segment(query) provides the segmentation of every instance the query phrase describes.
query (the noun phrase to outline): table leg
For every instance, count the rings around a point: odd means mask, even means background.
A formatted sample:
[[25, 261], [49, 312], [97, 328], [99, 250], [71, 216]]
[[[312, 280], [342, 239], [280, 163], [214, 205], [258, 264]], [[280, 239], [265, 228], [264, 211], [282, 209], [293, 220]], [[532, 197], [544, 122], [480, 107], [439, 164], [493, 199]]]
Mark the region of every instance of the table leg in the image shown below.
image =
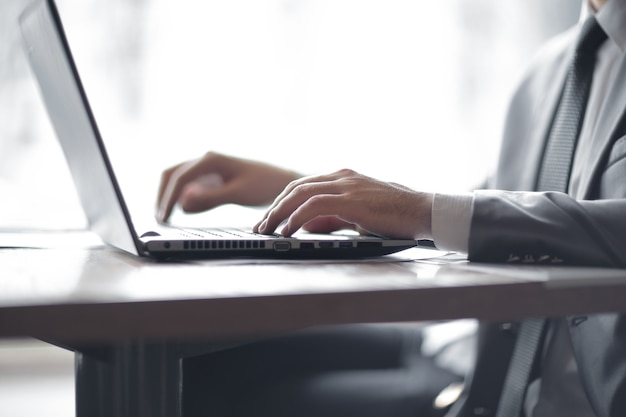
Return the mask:
[[164, 343], [153, 343], [131, 342], [100, 348], [86, 348], [76, 350], [76, 417], [182, 417], [182, 361], [179, 350], [174, 346]]

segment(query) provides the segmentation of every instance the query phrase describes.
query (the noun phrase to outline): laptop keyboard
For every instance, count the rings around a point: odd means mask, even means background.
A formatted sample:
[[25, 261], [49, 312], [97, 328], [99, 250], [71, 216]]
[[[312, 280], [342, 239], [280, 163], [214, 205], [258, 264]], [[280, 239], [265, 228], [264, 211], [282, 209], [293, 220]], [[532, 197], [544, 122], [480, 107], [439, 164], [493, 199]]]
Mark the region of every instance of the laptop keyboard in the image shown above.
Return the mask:
[[[230, 228], [211, 228], [207, 229], [199, 228], [195, 228], [191, 229], [187, 228], [178, 228], [184, 233], [202, 238], [211, 238], [215, 237], [228, 239], [237, 238], [249, 239], [266, 238], [269, 236], [255, 233], [250, 229], [228, 227]], [[280, 235], [274, 235], [274, 237], [280, 237]]]

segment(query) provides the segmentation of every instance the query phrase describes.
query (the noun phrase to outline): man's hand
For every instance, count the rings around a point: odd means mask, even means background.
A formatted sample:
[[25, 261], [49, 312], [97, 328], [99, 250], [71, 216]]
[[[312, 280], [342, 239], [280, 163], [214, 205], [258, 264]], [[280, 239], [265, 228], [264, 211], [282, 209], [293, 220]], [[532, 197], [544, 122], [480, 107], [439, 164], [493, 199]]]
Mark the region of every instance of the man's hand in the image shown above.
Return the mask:
[[432, 194], [414, 191], [401, 185], [381, 181], [367, 177], [350, 170], [341, 170], [331, 174], [306, 177], [291, 182], [275, 200], [263, 218], [253, 229], [260, 233], [271, 234], [285, 221], [281, 234], [289, 236], [301, 228], [313, 232], [326, 232], [348, 228], [375, 235], [398, 238], [425, 239], [431, 238], [431, 226]]
[[300, 176], [296, 173], [258, 162], [227, 156], [213, 152], [209, 152], [199, 159], [182, 163], [165, 170], [162, 175], [159, 189], [157, 205], [157, 220], [162, 221], [167, 221], [177, 203], [187, 212], [199, 212], [230, 203], [253, 206], [268, 205], [287, 184]]

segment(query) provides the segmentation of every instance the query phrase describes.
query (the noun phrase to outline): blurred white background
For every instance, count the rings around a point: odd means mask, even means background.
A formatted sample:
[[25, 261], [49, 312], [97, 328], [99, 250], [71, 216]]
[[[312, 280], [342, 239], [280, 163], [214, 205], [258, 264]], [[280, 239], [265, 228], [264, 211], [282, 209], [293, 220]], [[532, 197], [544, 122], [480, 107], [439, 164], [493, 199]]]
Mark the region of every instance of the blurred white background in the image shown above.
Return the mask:
[[[85, 87], [133, 213], [151, 215], [160, 170], [179, 161], [198, 157], [210, 149], [281, 164], [307, 174], [349, 167], [377, 177], [424, 189], [465, 190], [482, 180], [496, 157], [507, 100], [526, 63], [542, 41], [576, 22], [580, 3], [572, 0], [444, 0], [433, 2], [413, 0], [58, 0]], [[19, 40], [17, 16], [28, 0], [0, 0], [0, 230], [82, 228], [85, 222], [66, 167], [25, 60]], [[72, 354], [39, 342], [18, 340], [0, 342], [0, 416], [73, 416]]]
[[[467, 190], [482, 180], [495, 160], [508, 96], [532, 54], [545, 39], [576, 22], [580, 3], [569, 0], [449, 0], [433, 2], [410, 0], [231, 0], [227, 1], [151, 0], [59, 0], [59, 8], [95, 115], [134, 214], [151, 215], [160, 172], [168, 166], [214, 150], [267, 161], [310, 174], [349, 167], [369, 175], [427, 190]], [[26, 0], [2, 0], [0, 7], [0, 185], [4, 199], [0, 209], [0, 228], [81, 228], [85, 223], [64, 163], [21, 50], [15, 18]]]

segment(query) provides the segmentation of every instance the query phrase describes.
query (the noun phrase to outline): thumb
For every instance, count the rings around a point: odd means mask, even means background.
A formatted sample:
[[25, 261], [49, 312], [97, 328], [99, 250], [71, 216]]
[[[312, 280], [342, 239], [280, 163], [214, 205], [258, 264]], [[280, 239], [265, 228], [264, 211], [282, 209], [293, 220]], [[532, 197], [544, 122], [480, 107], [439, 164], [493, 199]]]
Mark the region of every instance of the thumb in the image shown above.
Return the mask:
[[303, 225], [303, 229], [309, 232], [314, 233], [328, 233], [339, 230], [344, 229], [355, 229], [355, 225], [345, 221], [335, 216], [320, 216], [311, 220]]
[[180, 195], [178, 202], [182, 209], [186, 212], [198, 212], [210, 209], [218, 206], [227, 203], [224, 193], [224, 189], [222, 180], [220, 176], [215, 174], [210, 174], [199, 178], [185, 185]]

